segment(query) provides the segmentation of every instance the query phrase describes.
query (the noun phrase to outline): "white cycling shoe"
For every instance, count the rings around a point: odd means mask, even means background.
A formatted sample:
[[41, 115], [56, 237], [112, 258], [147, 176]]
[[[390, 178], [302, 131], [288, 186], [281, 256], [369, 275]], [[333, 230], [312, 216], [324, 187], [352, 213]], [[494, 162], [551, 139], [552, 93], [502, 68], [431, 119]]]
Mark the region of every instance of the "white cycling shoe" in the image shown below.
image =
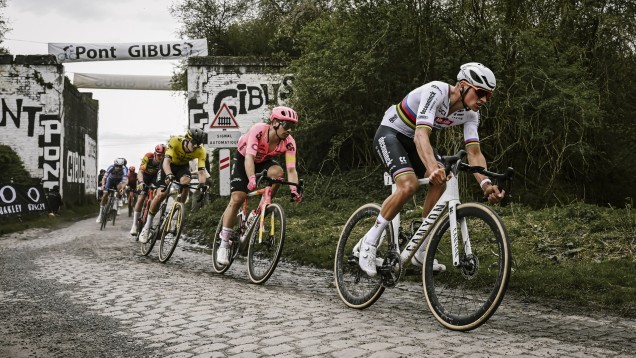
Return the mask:
[[[418, 267], [422, 267], [422, 263], [425, 251], [422, 251], [421, 255], [418, 251], [412, 258], [410, 262], [414, 265]], [[434, 259], [433, 264], [433, 271], [436, 272], [444, 272], [446, 271], [446, 267], [444, 264], [440, 264], [437, 259]]]
[[139, 242], [144, 244], [147, 243], [147, 242], [149, 238], [150, 229], [144, 227], [141, 232], [139, 236]]
[[217, 263], [223, 265], [228, 265], [230, 262], [230, 248], [221, 247], [217, 249], [216, 259]]
[[377, 248], [365, 242], [363, 237], [360, 247], [359, 260], [359, 266], [368, 276], [373, 277], [377, 274], [376, 267], [376, 254]]

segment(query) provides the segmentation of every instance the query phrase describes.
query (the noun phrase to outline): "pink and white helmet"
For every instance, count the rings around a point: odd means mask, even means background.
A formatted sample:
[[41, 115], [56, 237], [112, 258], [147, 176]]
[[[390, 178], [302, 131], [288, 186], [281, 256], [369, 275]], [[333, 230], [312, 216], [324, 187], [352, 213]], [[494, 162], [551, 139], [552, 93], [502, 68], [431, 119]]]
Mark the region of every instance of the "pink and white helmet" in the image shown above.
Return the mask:
[[279, 106], [272, 109], [272, 112], [270, 117], [270, 121], [275, 120], [284, 121], [288, 121], [294, 123], [298, 123], [298, 114], [292, 109], [288, 107], [283, 106]]

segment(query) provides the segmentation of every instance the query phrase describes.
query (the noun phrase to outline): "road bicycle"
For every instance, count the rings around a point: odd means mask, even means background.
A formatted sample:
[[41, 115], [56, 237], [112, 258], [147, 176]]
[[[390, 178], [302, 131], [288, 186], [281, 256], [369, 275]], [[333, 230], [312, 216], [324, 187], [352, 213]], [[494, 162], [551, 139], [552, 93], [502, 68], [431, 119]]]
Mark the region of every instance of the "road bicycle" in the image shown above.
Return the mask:
[[[147, 256], [152, 250], [157, 240], [161, 225], [166, 212], [167, 200], [164, 200], [161, 204], [159, 210], [157, 211], [158, 215], [156, 215], [158, 219], [150, 228], [148, 239], [146, 243], [140, 243], [140, 251], [143, 256]], [[147, 219], [150, 206], [158, 187], [152, 184], [148, 188], [147, 194], [145, 197], [141, 214], [137, 221], [137, 233], [139, 234], [145, 225]]]
[[106, 204], [103, 209], [101, 213], [101, 217], [100, 230], [103, 230], [106, 226], [107, 222], [112, 220], [112, 224], [114, 227], [117, 214], [118, 207], [115, 196], [116, 196], [117, 190], [111, 188], [108, 189], [109, 197]]
[[[286, 218], [282, 205], [271, 202], [272, 196], [272, 185], [277, 184], [281, 185], [296, 186], [301, 194], [304, 181], [299, 179], [299, 183], [288, 182], [281, 178], [275, 179], [266, 176], [266, 170], [257, 175], [259, 184], [265, 183], [265, 187], [248, 193], [242, 207], [237, 216], [231, 239], [230, 261], [226, 266], [216, 262], [216, 255], [221, 243], [220, 235], [223, 225], [223, 214], [220, 219], [214, 234], [212, 252], [213, 268], [215, 272], [220, 273], [226, 272], [240, 253], [247, 256], [248, 275], [251, 281], [256, 284], [261, 284], [267, 281], [273, 273], [281, 256], [286, 233]], [[248, 198], [261, 196], [258, 206], [248, 214]]]
[[[185, 207], [183, 201], [183, 194], [184, 190], [189, 190], [194, 187], [188, 184], [183, 184], [176, 182], [172, 182], [168, 188], [169, 192], [169, 198], [173, 197], [172, 205], [170, 206], [170, 210], [166, 212], [167, 214], [162, 217], [161, 230], [160, 230], [159, 261], [163, 263], [167, 262], [176, 248], [183, 228], [185, 224]], [[167, 203], [167, 198], [162, 205]], [[205, 190], [201, 188], [196, 190]]]
[[128, 213], [128, 217], [131, 217], [133, 213], [135, 204], [138, 196], [135, 189], [129, 189], [131, 188], [127, 189], [127, 199]]
[[[353, 213], [343, 228], [337, 247], [334, 263], [335, 284], [340, 297], [347, 306], [358, 309], [367, 308], [377, 301], [386, 288], [394, 287], [399, 281], [404, 272], [404, 265], [411, 260], [422, 244], [426, 249], [422, 270], [422, 282], [427, 304], [437, 321], [448, 329], [462, 331], [472, 330], [483, 324], [495, 313], [505, 294], [511, 271], [511, 254], [509, 238], [501, 217], [486, 205], [474, 202], [460, 204], [458, 175], [462, 172], [477, 173], [488, 176], [509, 194], [514, 170], [510, 167], [503, 173], [495, 173], [478, 166], [471, 166], [461, 161], [467, 152], [461, 150], [456, 155], [442, 157], [447, 173], [452, 173], [443, 194], [423, 221], [414, 221], [403, 230], [398, 215], [382, 233], [377, 250], [376, 262], [377, 276], [369, 277], [359, 266], [358, 262], [360, 241], [374, 223], [381, 209], [379, 204], [365, 204]], [[422, 184], [429, 184], [429, 178], [418, 180]]]

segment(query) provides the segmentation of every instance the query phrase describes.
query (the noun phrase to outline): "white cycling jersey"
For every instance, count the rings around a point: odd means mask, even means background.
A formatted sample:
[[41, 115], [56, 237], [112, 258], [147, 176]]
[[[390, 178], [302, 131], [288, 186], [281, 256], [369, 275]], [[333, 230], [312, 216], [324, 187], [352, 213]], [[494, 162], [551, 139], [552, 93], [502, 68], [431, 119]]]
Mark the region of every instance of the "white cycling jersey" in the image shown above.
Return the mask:
[[428, 127], [432, 129], [442, 129], [452, 126], [463, 125], [465, 145], [479, 143], [478, 129], [479, 123], [479, 113], [471, 110], [459, 110], [448, 116], [450, 101], [450, 85], [440, 81], [434, 81], [425, 84], [411, 91], [399, 104], [391, 106], [385, 113], [381, 125], [392, 128], [413, 139], [415, 133], [415, 129], [419, 127]]

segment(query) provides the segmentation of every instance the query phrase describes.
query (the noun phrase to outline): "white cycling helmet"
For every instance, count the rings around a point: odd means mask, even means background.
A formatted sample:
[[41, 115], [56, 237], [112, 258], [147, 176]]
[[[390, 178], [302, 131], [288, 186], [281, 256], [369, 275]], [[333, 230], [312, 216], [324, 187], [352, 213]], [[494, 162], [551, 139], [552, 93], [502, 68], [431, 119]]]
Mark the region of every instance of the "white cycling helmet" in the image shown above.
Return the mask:
[[114, 165], [117, 166], [122, 166], [126, 165], [126, 160], [123, 158], [117, 158], [116, 160], [115, 158]]
[[457, 80], [460, 81], [464, 80], [476, 87], [482, 88], [489, 91], [494, 91], [496, 84], [496, 79], [494, 73], [487, 67], [480, 63], [475, 62], [471, 62], [462, 65], [458, 74], [457, 75]]

